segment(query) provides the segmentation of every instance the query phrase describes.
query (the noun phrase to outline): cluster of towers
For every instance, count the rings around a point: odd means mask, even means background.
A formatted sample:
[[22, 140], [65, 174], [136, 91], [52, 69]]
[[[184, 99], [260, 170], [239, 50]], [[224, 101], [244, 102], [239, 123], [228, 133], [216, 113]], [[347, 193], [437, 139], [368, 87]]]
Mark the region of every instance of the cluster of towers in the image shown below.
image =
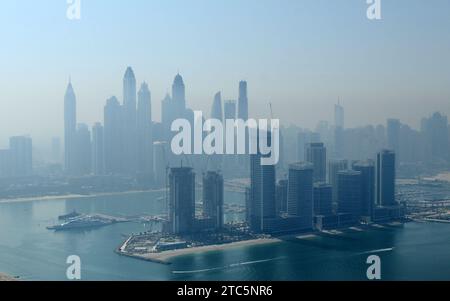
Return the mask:
[[365, 223], [385, 221], [402, 217], [405, 209], [396, 202], [395, 193], [395, 181], [396, 175], [395, 152], [388, 150], [383, 150], [378, 153], [376, 160], [359, 161], [335, 160], [327, 163], [326, 149], [323, 143], [308, 143], [305, 148], [305, 161], [289, 165], [287, 178], [276, 183], [275, 166], [260, 166], [258, 162], [261, 155], [251, 155], [251, 183], [247, 193], [247, 220], [253, 232], [262, 233], [279, 233], [309, 231], [316, 229], [322, 230], [354, 225], [361, 222]]
[[[246, 220], [252, 232], [257, 233], [278, 234], [348, 227], [359, 223], [384, 222], [401, 218], [405, 210], [395, 199], [395, 153], [387, 149], [379, 152], [376, 160], [358, 161], [337, 160], [329, 162], [327, 171], [326, 156], [326, 149], [323, 144], [313, 143], [306, 147], [306, 161], [290, 164], [287, 178], [277, 182], [275, 166], [260, 165], [261, 155], [250, 155], [250, 185], [246, 194]], [[209, 171], [203, 175], [203, 215], [195, 216], [195, 173], [191, 167], [178, 167], [170, 169], [169, 182], [169, 222], [166, 231], [170, 233], [179, 234], [221, 229], [224, 223], [224, 184], [222, 175], [215, 171]]]
[[[182, 118], [194, 123], [194, 112], [186, 106], [186, 99], [185, 84], [180, 74], [175, 75], [170, 96], [169, 92], [162, 101], [161, 114], [161, 122], [157, 123], [152, 120], [151, 94], [147, 83], [143, 82], [137, 91], [136, 79], [132, 68], [128, 67], [123, 78], [123, 94], [122, 103], [115, 95], [107, 99], [104, 109], [104, 118], [103, 123], [95, 123], [91, 129], [85, 124], [77, 123], [77, 113], [76, 96], [71, 82], [69, 82], [64, 99], [64, 168], [68, 175], [82, 176], [91, 174], [98, 175], [121, 175], [134, 176], [156, 186], [162, 186], [167, 184], [167, 168], [180, 165], [183, 160], [191, 166], [199, 166], [216, 170], [222, 167], [222, 157], [218, 162], [216, 158], [211, 159], [200, 156], [193, 156], [186, 158], [174, 155], [170, 149], [170, 143], [174, 134], [171, 130], [172, 122], [176, 119]], [[237, 104], [234, 100], [225, 101], [223, 105], [220, 92], [215, 95], [211, 117], [219, 119], [234, 119], [238, 117], [247, 120], [248, 112], [247, 83], [243, 81], [239, 85], [239, 99]], [[207, 161], [209, 166], [204, 166]]]
[[0, 149], [0, 178], [16, 178], [27, 177], [31, 176], [33, 171], [32, 162], [32, 139], [27, 136], [14, 136], [9, 138], [9, 148], [5, 149]]
[[[148, 86], [144, 81], [137, 92], [135, 73], [128, 66], [123, 79], [123, 99], [122, 103], [114, 96], [108, 99], [104, 108], [104, 122], [95, 124], [91, 130], [85, 124], [77, 124], [76, 98], [71, 82], [67, 88], [65, 99], [65, 170], [70, 175], [131, 175], [156, 185], [169, 187], [168, 210], [170, 223], [167, 230], [172, 233], [184, 233], [202, 229], [217, 229], [223, 227], [223, 176], [219, 170], [228, 168], [235, 169], [243, 167], [250, 171], [250, 185], [246, 194], [246, 217], [252, 232], [277, 233], [337, 227], [363, 221], [386, 219], [399, 216], [400, 209], [395, 199], [396, 154], [392, 151], [381, 151], [375, 160], [349, 162], [344, 160], [327, 160], [327, 150], [325, 144], [310, 136], [302, 152], [305, 161], [288, 165], [286, 178], [277, 182], [276, 165], [261, 165], [262, 155], [220, 156], [176, 158], [168, 147], [172, 138], [171, 123], [180, 117], [194, 122], [194, 112], [186, 106], [185, 86], [181, 75], [177, 74], [173, 82], [171, 95], [167, 94], [162, 102], [161, 123], [152, 122], [151, 94]], [[222, 102], [222, 96], [219, 91], [214, 97], [210, 117], [221, 120], [238, 118], [246, 121], [249, 117], [248, 106], [247, 83], [243, 80], [239, 85], [239, 99]], [[200, 218], [195, 212], [195, 168], [195, 159], [203, 166], [203, 214]], [[343, 131], [344, 123], [343, 109], [339, 104], [336, 108], [336, 132]], [[183, 165], [183, 158], [189, 167], [177, 167]]]
[[195, 173], [192, 167], [176, 167], [171, 169], [169, 178], [168, 222], [163, 231], [174, 234], [184, 234], [205, 231], [220, 231], [224, 225], [224, 182], [223, 177], [219, 172], [211, 171], [206, 172], [203, 176], [202, 194], [203, 206], [202, 215], [196, 215], [195, 208], [196, 192]]
[[65, 131], [64, 148], [65, 152], [64, 163], [66, 173], [70, 175], [85, 175], [93, 173], [97, 175], [110, 174], [116, 174], [141, 175], [147, 178], [151, 178], [153, 174], [153, 150], [151, 104], [151, 96], [147, 83], [142, 83], [138, 92], [136, 88], [136, 79], [133, 71], [130, 67], [126, 70], [123, 80], [123, 100], [122, 105], [115, 95], [107, 100], [104, 109], [104, 122], [94, 124], [91, 132], [87, 125], [77, 123], [76, 104], [76, 96], [71, 83], [68, 85], [65, 96], [64, 113]]

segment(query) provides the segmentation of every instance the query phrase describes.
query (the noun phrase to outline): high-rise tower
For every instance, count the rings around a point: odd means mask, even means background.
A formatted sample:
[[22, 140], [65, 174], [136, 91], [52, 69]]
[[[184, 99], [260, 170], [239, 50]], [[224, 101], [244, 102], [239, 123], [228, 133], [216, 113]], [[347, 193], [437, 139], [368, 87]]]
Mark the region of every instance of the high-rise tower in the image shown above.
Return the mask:
[[220, 173], [212, 171], [208, 171], [203, 177], [203, 213], [206, 218], [210, 218], [214, 220], [214, 225], [216, 229], [221, 229], [223, 226], [223, 220], [224, 188], [224, 184], [223, 177]]
[[10, 137], [10, 157], [11, 175], [14, 177], [23, 177], [32, 175], [32, 140], [30, 137], [22, 136], [18, 136], [14, 137]]
[[241, 81], [239, 84], [239, 89], [238, 110], [238, 119], [243, 119], [241, 120], [247, 121], [249, 117], [248, 104], [247, 83], [246, 81]]
[[65, 170], [68, 174], [72, 174], [75, 172], [76, 158], [76, 138], [77, 132], [76, 125], [77, 127], [76, 112], [76, 97], [72, 85], [70, 80], [65, 93], [64, 102], [64, 129], [65, 133], [64, 138], [64, 162]]
[[137, 140], [136, 95], [136, 81], [134, 73], [131, 67], [128, 67], [123, 78], [123, 113], [124, 129], [123, 136], [124, 166], [124, 171], [130, 174], [134, 174], [137, 169]]
[[[263, 232], [265, 228], [265, 220], [276, 216], [276, 174], [274, 165], [261, 165], [261, 159], [262, 155], [258, 149], [257, 154], [251, 155], [250, 158], [250, 178], [251, 182], [250, 189], [250, 200], [248, 209], [250, 220], [250, 227], [253, 232]], [[268, 144], [271, 140], [271, 133], [267, 133]], [[258, 131], [258, 139], [260, 139], [259, 135], [261, 131]]]
[[312, 163], [314, 167], [314, 182], [326, 182], [326, 149], [323, 143], [311, 143], [306, 146], [306, 161]]
[[92, 129], [92, 170], [94, 175], [103, 175], [105, 171], [105, 159], [104, 154], [105, 156], [104, 145], [104, 129], [101, 123], [95, 123]]
[[127, 124], [131, 125], [136, 123], [136, 81], [134, 73], [131, 67], [128, 67], [124, 75], [123, 82], [123, 101], [124, 111], [126, 119]]
[[362, 182], [361, 172], [357, 171], [349, 170], [338, 172], [338, 212], [345, 214], [351, 214], [354, 219], [359, 219], [362, 214]]
[[146, 180], [151, 180], [153, 173], [153, 146], [151, 101], [151, 94], [147, 83], [143, 82], [138, 93], [137, 123], [137, 141], [138, 169], [139, 173], [145, 176]]
[[344, 109], [342, 105], [341, 106], [340, 101], [337, 102], [339, 103], [335, 105], [335, 127], [337, 128], [341, 128], [343, 129], [345, 125], [345, 120]]
[[296, 216], [301, 218], [301, 224], [297, 226], [303, 229], [312, 229], [313, 225], [313, 185], [313, 166], [311, 163], [299, 162], [300, 163], [291, 164], [289, 168], [287, 212], [291, 216]]
[[334, 160], [329, 162], [328, 173], [328, 182], [332, 187], [332, 199], [333, 203], [337, 203], [338, 199], [338, 178], [337, 176], [338, 172], [349, 169], [348, 168], [348, 161], [346, 160]]
[[116, 97], [112, 97], [108, 99], [104, 108], [104, 141], [105, 163], [105, 172], [108, 174], [115, 174], [122, 173], [123, 169], [123, 143], [122, 139], [123, 135], [123, 108]]
[[91, 173], [92, 169], [92, 153], [91, 134], [90, 130], [87, 124], [82, 123], [77, 125], [76, 150], [76, 175], [87, 175]]
[[170, 227], [169, 231], [174, 234], [179, 234], [192, 232], [194, 230], [195, 214], [195, 174], [191, 168], [183, 167], [172, 168], [170, 172], [169, 179], [169, 227]]
[[232, 100], [227, 100], [229, 101], [225, 101], [224, 106], [224, 119], [236, 119], [236, 101]]
[[362, 206], [362, 216], [372, 216], [372, 213], [375, 202], [374, 203], [375, 193], [375, 167], [373, 161], [366, 161], [364, 162], [358, 162], [353, 165], [353, 169], [360, 172], [361, 174], [362, 194], [361, 198]]
[[396, 119], [388, 119], [387, 122], [387, 137], [388, 149], [394, 151], [397, 157], [396, 160], [397, 164], [399, 164], [400, 144], [400, 134], [401, 124], [400, 120]]
[[375, 192], [377, 205], [382, 206], [393, 206], [398, 205], [395, 198], [395, 189], [396, 167], [396, 154], [392, 151], [388, 150], [384, 150], [377, 154], [376, 171], [376, 188]]
[[223, 121], [223, 114], [222, 103], [221, 92], [217, 92], [214, 97], [211, 113], [211, 118], [213, 119], [217, 119]]
[[183, 115], [186, 108], [185, 89], [185, 85], [182, 76], [178, 73], [175, 77], [173, 82], [172, 89], [172, 100], [174, 103], [176, 108], [177, 114], [176, 118], [179, 118]]

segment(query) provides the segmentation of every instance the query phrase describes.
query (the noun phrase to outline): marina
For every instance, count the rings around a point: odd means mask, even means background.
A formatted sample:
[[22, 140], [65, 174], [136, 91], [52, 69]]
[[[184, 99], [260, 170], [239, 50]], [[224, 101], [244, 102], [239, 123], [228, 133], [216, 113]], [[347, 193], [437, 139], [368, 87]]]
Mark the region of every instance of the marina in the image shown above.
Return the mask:
[[130, 222], [127, 219], [98, 214], [91, 215], [77, 214], [70, 214], [62, 216], [65, 218], [58, 218], [66, 220], [64, 223], [46, 227], [49, 230], [62, 231], [66, 230], [85, 229], [90, 229], [102, 227], [118, 223]]

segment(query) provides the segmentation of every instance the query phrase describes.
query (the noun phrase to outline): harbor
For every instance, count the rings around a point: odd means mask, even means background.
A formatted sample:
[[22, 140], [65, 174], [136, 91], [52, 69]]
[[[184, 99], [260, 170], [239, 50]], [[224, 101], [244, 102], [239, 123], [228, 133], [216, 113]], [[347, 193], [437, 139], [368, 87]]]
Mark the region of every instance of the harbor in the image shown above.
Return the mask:
[[[450, 264], [445, 261], [449, 243], [447, 238], [450, 230], [447, 224], [424, 222], [412, 222], [399, 226], [384, 225], [369, 227], [358, 226], [362, 231], [340, 229], [326, 233], [303, 234], [296, 238], [278, 238], [244, 239], [240, 242], [193, 247], [189, 249], [163, 252], [147, 257], [142, 254], [121, 253], [117, 251], [132, 235], [147, 234], [157, 230], [159, 224], [138, 221], [138, 217], [164, 217], [164, 204], [157, 201], [164, 193], [149, 192], [136, 195], [102, 198], [38, 201], [0, 204], [0, 220], [6, 225], [0, 231], [3, 243], [0, 247], [0, 271], [11, 276], [20, 276], [19, 280], [66, 280], [66, 256], [76, 253], [83, 261], [83, 280], [223, 280], [232, 279], [241, 281], [278, 279], [297, 280], [363, 280], [365, 276], [367, 254], [380, 254], [386, 267], [386, 279], [445, 279], [449, 278]], [[45, 227], [57, 223], [60, 215], [68, 214], [74, 211], [90, 215], [100, 214], [128, 218], [134, 222], [118, 223], [86, 231], [50, 231]], [[243, 201], [242, 195], [226, 191], [227, 199]], [[226, 214], [225, 223], [234, 222], [235, 214]], [[13, 233], [5, 229], [16, 229]], [[424, 252], [431, 256], [423, 257]], [[400, 259], [398, 254], [404, 254]]]
[[102, 227], [118, 223], [130, 222], [131, 220], [124, 218], [110, 216], [106, 215], [98, 214], [88, 215], [82, 214], [78, 214], [74, 213], [58, 217], [61, 220], [65, 220], [63, 223], [52, 226], [47, 227], [48, 230], [62, 231], [66, 230], [83, 229], [90, 229]]

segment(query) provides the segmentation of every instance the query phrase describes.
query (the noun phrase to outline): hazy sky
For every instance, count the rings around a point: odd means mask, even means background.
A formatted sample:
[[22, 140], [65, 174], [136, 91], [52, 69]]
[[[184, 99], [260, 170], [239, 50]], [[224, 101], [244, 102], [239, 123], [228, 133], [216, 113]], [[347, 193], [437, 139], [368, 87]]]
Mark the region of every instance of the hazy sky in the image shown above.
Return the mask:
[[210, 111], [213, 95], [220, 90], [225, 99], [236, 99], [239, 80], [248, 80], [251, 114], [255, 116], [269, 116], [269, 102], [273, 102], [274, 112], [284, 124], [294, 123], [312, 128], [321, 119], [332, 120], [334, 104], [340, 96], [346, 109], [347, 126], [355, 126], [370, 123], [383, 123], [387, 117], [396, 117], [416, 127], [421, 117], [438, 110], [450, 115], [450, 0], [382, 0], [382, 21], [370, 21], [366, 18], [367, 0], [81, 0], [81, 21], [71, 21], [66, 18], [67, 0], [2, 0], [0, 4], [0, 147], [4, 147], [10, 135], [29, 134], [37, 141], [49, 143], [51, 137], [63, 133], [63, 95], [70, 75], [78, 98], [78, 121], [90, 124], [103, 120], [103, 106], [108, 97], [115, 95], [122, 99], [122, 78], [128, 64], [133, 67], [138, 81], [148, 81], [152, 94], [154, 119], [160, 120], [160, 102], [170, 87], [177, 70], [183, 75], [187, 89], [187, 100], [190, 107]]

